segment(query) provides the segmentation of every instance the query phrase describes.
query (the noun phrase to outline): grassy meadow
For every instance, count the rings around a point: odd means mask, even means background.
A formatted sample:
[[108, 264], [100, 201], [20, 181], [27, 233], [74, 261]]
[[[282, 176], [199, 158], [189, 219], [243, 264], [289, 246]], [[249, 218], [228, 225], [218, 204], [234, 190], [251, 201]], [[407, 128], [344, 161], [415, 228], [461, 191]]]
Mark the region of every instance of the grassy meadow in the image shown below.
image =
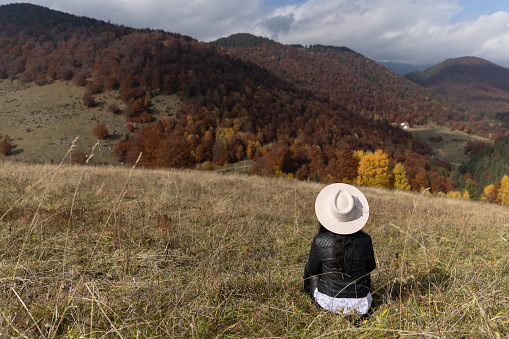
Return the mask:
[[[92, 132], [96, 124], [105, 124], [110, 134], [110, 138], [100, 142], [98, 154], [91, 160], [91, 164], [103, 164], [118, 165], [116, 159], [112, 152], [118, 140], [127, 133], [126, 127], [128, 123], [123, 115], [111, 113], [108, 109], [109, 105], [114, 104], [120, 109], [126, 108], [119, 96], [118, 91], [108, 91], [98, 94], [94, 94], [96, 105], [90, 108], [85, 107], [82, 99], [84, 92], [84, 88], [65, 81], [55, 81], [42, 86], [31, 83], [21, 83], [16, 80], [0, 80], [0, 138], [7, 134], [15, 147], [9, 157], [14, 160], [22, 162], [39, 163], [49, 163], [51, 159], [58, 162], [76, 136], [80, 136], [76, 149], [88, 153], [97, 141]], [[160, 95], [151, 99], [151, 112], [156, 120], [162, 120], [168, 118], [168, 112], [175, 115], [182, 105], [177, 95]], [[138, 126], [143, 124], [132, 123]]]
[[199, 171], [156, 170], [107, 167], [18, 164], [4, 160], [0, 165], [0, 337], [59, 338], [216, 338], [253, 337], [388, 338], [500, 338], [509, 336], [509, 209], [497, 205], [365, 187], [361, 188], [369, 200], [371, 215], [365, 229], [373, 238], [378, 269], [372, 273], [374, 302], [369, 315], [358, 318], [331, 314], [315, 308], [302, 289], [303, 269], [317, 225], [314, 214], [314, 200], [323, 184]]
[[[456, 168], [460, 166], [462, 162], [466, 162], [469, 158], [468, 154], [465, 154], [465, 147], [468, 141], [479, 141], [490, 142], [489, 139], [474, 134], [470, 134], [456, 130], [451, 131], [450, 127], [442, 126], [436, 126], [430, 125], [425, 127], [410, 129], [409, 133], [427, 142], [432, 148], [435, 155], [440, 159], [450, 162], [453, 167]], [[435, 138], [441, 138], [438, 140]]]

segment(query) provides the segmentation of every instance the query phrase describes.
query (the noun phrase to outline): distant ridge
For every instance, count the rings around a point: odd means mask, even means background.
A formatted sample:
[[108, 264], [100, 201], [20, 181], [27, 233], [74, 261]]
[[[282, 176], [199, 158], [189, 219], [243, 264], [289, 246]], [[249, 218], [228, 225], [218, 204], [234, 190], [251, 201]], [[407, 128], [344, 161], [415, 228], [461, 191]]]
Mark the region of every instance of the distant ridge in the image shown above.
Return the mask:
[[[214, 45], [227, 48], [247, 48], [263, 46], [265, 44], [277, 46], [282, 44], [271, 39], [264, 37], [256, 36], [252, 34], [248, 33], [238, 33], [222, 38], [218, 39], [212, 42]], [[298, 49], [328, 49], [345, 52], [350, 52], [358, 54], [358, 53], [351, 49], [343, 46], [341, 47], [324, 45], [318, 44], [314, 44], [306, 47], [300, 44], [290, 44], [291, 47]]]
[[227, 37], [221, 38], [213, 42], [213, 44], [219, 46], [227, 48], [239, 48], [256, 47], [261, 46], [264, 44], [270, 44], [274, 45], [278, 44], [275, 41], [268, 38], [256, 36], [248, 33], [237, 33]]
[[466, 106], [466, 108], [474, 113], [489, 114], [509, 112], [509, 70], [484, 59], [475, 57], [462, 57], [447, 60], [422, 72], [412, 72], [404, 77], [439, 94], [458, 104]]
[[26, 3], [22, 3], [20, 4], [9, 4], [0, 6], [0, 26], [7, 26], [11, 25], [18, 28], [22, 27], [31, 28], [35, 26], [40, 26], [43, 24], [48, 27], [71, 24], [74, 26], [80, 26], [87, 27], [96, 26], [99, 24], [103, 25], [116, 26], [102, 21], [90, 18], [71, 14], [47, 8], [42, 6]]

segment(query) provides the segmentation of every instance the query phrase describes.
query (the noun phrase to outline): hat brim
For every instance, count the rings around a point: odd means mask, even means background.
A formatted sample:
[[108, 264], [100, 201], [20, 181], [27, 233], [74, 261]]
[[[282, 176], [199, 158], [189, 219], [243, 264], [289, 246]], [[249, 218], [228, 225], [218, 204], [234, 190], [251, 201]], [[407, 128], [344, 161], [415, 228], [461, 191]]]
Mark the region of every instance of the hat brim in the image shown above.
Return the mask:
[[[321, 224], [330, 231], [334, 233], [346, 235], [354, 233], [362, 229], [367, 222], [369, 215], [369, 206], [366, 198], [361, 191], [351, 185], [340, 183], [336, 183], [327, 186], [319, 193], [315, 202], [315, 212], [318, 219]], [[351, 220], [342, 222], [335, 218], [331, 213], [329, 207], [329, 202], [341, 188], [349, 192], [354, 198], [357, 207], [355, 214]]]

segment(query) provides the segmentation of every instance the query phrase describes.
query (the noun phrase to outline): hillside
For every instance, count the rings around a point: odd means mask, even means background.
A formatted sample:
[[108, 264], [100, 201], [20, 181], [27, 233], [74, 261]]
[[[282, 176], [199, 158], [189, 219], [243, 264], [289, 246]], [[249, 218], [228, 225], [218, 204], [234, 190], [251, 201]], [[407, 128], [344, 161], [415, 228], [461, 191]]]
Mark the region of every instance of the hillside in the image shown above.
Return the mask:
[[[483, 59], [472, 57], [464, 57], [453, 59], [449, 59], [422, 72], [415, 72], [405, 75], [408, 79], [435, 92], [464, 107], [469, 111], [478, 115], [473, 117], [469, 123], [471, 128], [486, 132], [489, 128], [489, 120], [481, 117], [498, 118], [509, 111], [509, 70]], [[507, 124], [503, 124], [495, 133], [503, 134], [504, 130], [507, 129]]]
[[473, 179], [480, 183], [478, 190], [481, 191], [481, 188], [493, 184], [496, 188], [500, 187], [500, 181], [509, 171], [509, 137], [507, 137], [498, 139], [494, 144], [473, 144], [470, 151], [471, 155], [468, 161], [462, 164], [460, 169], [463, 174], [469, 173]]
[[343, 107], [354, 114], [364, 116], [369, 119], [400, 123], [405, 121], [417, 125], [424, 125], [429, 118], [441, 125], [466, 118], [454, 106], [428, 91], [387, 70], [386, 68], [348, 48], [316, 45], [306, 48], [284, 45], [267, 39], [254, 37], [248, 34], [236, 34], [226, 38], [220, 39], [212, 43], [224, 47], [247, 62], [252, 62], [271, 71], [283, 79], [320, 96], [325, 100]]
[[488, 338], [505, 337], [509, 334], [508, 267], [508, 209], [497, 205], [435, 197], [408, 192], [362, 187], [370, 205], [370, 219], [364, 230], [373, 237], [377, 268], [372, 275], [374, 301], [371, 313], [360, 319], [325, 313], [315, 307], [301, 289], [303, 269], [317, 225], [314, 215], [314, 201], [323, 184], [195, 171], [120, 169], [112, 167], [26, 165], [0, 162], [0, 235], [1, 251], [0, 280], [1, 336], [66, 338], [87, 337], [290, 337], [389, 338], [408, 337]]
[[[317, 176], [339, 180], [347, 169], [335, 165], [337, 157], [357, 150], [394, 149], [405, 156], [426, 159], [430, 154], [430, 149], [423, 143], [397, 128], [390, 127], [386, 121], [373, 120], [340, 103], [330, 101], [319, 92], [315, 93], [286, 80], [255, 64], [243, 61], [224, 50], [181, 35], [158, 31], [128, 29], [99, 22], [97, 26], [83, 25], [72, 16], [60, 13], [53, 15], [60, 24], [52, 27], [53, 21], [44, 22], [47, 10], [38, 6], [13, 4], [0, 7], [0, 23], [16, 9], [19, 14], [33, 16], [35, 21], [18, 26], [7, 23], [9, 34], [4, 34], [0, 40], [1, 51], [6, 57], [0, 61], [0, 77], [41, 86], [64, 80], [83, 87], [83, 104], [94, 108], [105, 93], [120, 103], [114, 111], [135, 127], [124, 131], [115, 129], [118, 136], [122, 136], [115, 149], [116, 160], [133, 164], [142, 151], [141, 165], [149, 167], [179, 167], [192, 168], [211, 163], [222, 165], [248, 158], [256, 160], [253, 174], [274, 175], [277, 170], [294, 175], [300, 179], [310, 179]], [[167, 119], [159, 118], [154, 104], [161, 95], [178, 95], [182, 101], [182, 108], [177, 111], [166, 111]], [[4, 134], [15, 140], [21, 138], [5, 129]], [[35, 129], [30, 138], [36, 140], [39, 131]], [[91, 130], [96, 121], [85, 130]]]

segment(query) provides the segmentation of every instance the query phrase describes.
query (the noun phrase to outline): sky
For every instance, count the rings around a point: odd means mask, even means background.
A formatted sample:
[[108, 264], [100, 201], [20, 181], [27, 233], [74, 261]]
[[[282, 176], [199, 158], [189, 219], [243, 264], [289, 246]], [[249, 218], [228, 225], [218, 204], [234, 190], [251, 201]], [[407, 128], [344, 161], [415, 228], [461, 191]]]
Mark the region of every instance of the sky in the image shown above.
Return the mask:
[[[421, 65], [434, 65], [446, 59], [467, 56], [480, 57], [509, 68], [509, 1], [505, 0], [274, 0], [77, 0], [27, 0], [32, 3], [80, 16], [85, 16], [131, 27], [159, 29], [190, 36], [198, 40], [207, 42], [236, 33], [248, 33], [269, 38], [285, 44], [345, 46], [375, 61], [390, 61]], [[14, 2], [0, 0], [0, 5]]]

